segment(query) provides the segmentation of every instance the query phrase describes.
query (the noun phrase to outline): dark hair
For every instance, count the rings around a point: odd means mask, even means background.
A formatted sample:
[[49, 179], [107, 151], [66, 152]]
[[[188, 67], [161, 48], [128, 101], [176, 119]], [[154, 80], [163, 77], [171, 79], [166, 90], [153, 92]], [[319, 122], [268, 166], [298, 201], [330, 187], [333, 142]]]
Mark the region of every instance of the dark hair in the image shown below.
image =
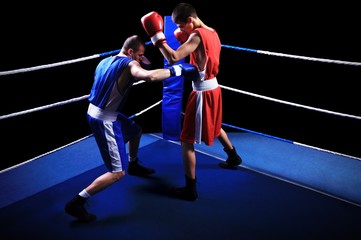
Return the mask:
[[180, 23], [178, 22], [186, 23], [188, 17], [192, 17], [196, 18], [197, 17], [197, 13], [195, 9], [191, 4], [187, 3], [180, 3], [176, 5], [172, 13], [172, 21], [175, 23]]
[[122, 48], [125, 50], [132, 49], [135, 51], [138, 51], [141, 45], [145, 46], [145, 44], [142, 38], [137, 35], [132, 35], [125, 40]]

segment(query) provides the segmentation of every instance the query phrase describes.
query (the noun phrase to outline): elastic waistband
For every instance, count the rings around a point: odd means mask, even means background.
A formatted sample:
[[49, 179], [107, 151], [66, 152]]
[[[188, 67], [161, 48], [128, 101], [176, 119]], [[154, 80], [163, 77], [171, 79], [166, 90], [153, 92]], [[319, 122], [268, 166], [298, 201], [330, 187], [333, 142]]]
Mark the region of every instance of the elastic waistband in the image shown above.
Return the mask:
[[218, 83], [216, 78], [211, 78], [213, 79], [210, 79], [202, 81], [196, 81], [192, 82], [193, 90], [197, 91], [201, 91], [212, 90], [218, 87]]
[[105, 121], [116, 121], [117, 117], [117, 113], [115, 112], [109, 112], [102, 109], [96, 106], [91, 103], [90, 102], [87, 113], [92, 117], [98, 119]]

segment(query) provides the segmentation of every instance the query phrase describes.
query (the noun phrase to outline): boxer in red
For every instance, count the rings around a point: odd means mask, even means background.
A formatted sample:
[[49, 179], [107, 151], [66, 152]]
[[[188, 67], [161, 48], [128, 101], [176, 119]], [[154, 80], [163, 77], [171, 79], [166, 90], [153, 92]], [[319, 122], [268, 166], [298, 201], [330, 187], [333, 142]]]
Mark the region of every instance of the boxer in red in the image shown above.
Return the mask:
[[174, 64], [185, 57], [190, 56], [190, 63], [198, 68], [199, 73], [199, 77], [196, 81], [192, 81], [193, 89], [188, 98], [180, 138], [181, 143], [186, 186], [172, 189], [172, 194], [178, 198], [186, 200], [193, 201], [197, 199], [198, 195], [196, 187], [196, 157], [194, 144], [203, 142], [207, 145], [213, 145], [215, 137], [219, 140], [228, 156], [227, 160], [219, 164], [224, 168], [233, 169], [237, 166], [242, 163], [242, 159], [237, 153], [226, 133], [221, 127], [222, 121], [222, 96], [221, 89], [216, 78], [219, 70], [221, 43], [216, 30], [204, 24], [198, 16], [194, 7], [187, 3], [180, 3], [173, 9], [172, 16], [172, 20], [179, 28], [173, 33], [181, 44], [181, 46], [175, 50], [168, 45], [163, 30], [163, 18], [156, 12], [151, 12], [143, 16], [141, 20], [143, 27], [151, 39], [152, 43], [159, 48], [160, 51], [170, 64]]

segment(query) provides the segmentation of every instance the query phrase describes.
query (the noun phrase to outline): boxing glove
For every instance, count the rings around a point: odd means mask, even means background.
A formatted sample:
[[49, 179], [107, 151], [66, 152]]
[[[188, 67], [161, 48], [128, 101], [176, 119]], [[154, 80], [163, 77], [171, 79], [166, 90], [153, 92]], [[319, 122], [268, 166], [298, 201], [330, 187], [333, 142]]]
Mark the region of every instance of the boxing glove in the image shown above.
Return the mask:
[[197, 68], [193, 65], [188, 63], [180, 63], [182, 64], [173, 65], [167, 68], [170, 70], [171, 74], [171, 76], [184, 76], [186, 80], [197, 81], [199, 77], [199, 73]]
[[156, 12], [152, 11], [141, 18], [141, 22], [144, 28], [148, 35], [151, 39], [153, 45], [157, 46], [157, 45], [166, 43], [166, 39], [164, 34], [163, 31], [164, 24], [162, 16], [161, 16]]
[[179, 28], [178, 28], [174, 31], [174, 35], [180, 44], [182, 44], [188, 40], [189, 35], [185, 32], [183, 31]]

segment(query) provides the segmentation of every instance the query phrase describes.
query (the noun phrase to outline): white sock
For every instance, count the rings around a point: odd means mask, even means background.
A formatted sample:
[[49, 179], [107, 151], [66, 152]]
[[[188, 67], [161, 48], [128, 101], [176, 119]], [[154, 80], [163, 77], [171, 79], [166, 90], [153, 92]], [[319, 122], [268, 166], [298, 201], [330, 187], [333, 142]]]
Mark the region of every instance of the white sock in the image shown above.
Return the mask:
[[83, 190], [78, 194], [81, 196], [81, 197], [86, 198], [86, 199], [91, 197], [91, 196], [85, 189]]

